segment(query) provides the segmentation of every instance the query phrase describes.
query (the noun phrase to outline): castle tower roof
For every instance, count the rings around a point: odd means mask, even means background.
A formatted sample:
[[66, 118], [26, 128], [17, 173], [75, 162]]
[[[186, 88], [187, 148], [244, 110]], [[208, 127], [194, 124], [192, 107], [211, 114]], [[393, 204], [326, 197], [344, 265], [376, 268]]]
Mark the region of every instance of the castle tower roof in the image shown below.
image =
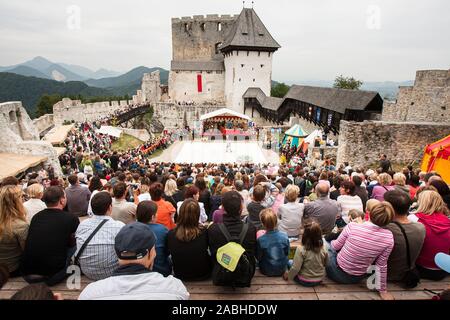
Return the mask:
[[273, 52], [277, 50], [281, 47], [274, 38], [273, 38], [256, 13], [253, 8], [244, 8], [235, 22], [229, 33], [225, 38], [224, 42], [220, 48], [223, 53], [234, 49], [249, 50], [249, 49], [256, 50]]

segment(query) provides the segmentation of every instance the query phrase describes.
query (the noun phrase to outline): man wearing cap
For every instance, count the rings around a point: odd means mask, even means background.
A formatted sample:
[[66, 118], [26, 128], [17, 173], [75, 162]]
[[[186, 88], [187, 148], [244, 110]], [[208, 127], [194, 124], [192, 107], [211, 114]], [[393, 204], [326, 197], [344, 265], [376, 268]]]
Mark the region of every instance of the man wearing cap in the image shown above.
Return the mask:
[[155, 234], [144, 224], [139, 222], [135, 222], [124, 226], [115, 238], [115, 250], [119, 260], [119, 268], [115, 271], [111, 277], [89, 284], [82, 292], [79, 297], [79, 300], [186, 300], [190, 298], [186, 288], [181, 281], [170, 275], [166, 277], [156, 272], [151, 272], [156, 255], [155, 245], [156, 241]]

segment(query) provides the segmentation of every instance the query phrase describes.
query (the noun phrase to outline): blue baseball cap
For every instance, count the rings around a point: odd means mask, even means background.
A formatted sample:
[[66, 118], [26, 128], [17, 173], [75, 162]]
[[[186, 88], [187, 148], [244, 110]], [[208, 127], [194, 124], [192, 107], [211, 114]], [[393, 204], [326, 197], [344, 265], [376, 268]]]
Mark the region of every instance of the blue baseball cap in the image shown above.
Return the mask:
[[138, 260], [144, 258], [148, 253], [154, 246], [156, 242], [156, 237], [152, 230], [145, 224], [138, 222], [134, 222], [123, 227], [115, 237], [115, 250], [117, 255], [119, 259], [124, 260]]

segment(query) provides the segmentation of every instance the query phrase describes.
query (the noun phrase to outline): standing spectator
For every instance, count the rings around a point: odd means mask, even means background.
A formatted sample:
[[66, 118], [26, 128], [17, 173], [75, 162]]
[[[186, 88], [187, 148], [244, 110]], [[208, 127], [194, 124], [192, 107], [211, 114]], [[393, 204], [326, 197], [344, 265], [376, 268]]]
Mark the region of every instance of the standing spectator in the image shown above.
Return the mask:
[[115, 249], [119, 262], [119, 267], [111, 277], [90, 284], [80, 293], [79, 300], [115, 300], [119, 299], [126, 300], [185, 300], [189, 299], [189, 294], [181, 281], [171, 276], [165, 277], [157, 272], [151, 272], [156, 255], [156, 237], [152, 231], [144, 224], [135, 222], [128, 225], [124, 226], [115, 239]]
[[172, 273], [172, 264], [169, 258], [168, 244], [167, 243], [168, 229], [163, 225], [156, 223], [156, 219], [157, 205], [152, 201], [143, 201], [138, 204], [137, 210], [137, 221], [146, 224], [154, 233], [156, 237], [156, 242], [155, 246], [156, 252], [156, 256], [153, 268], [153, 271], [160, 273], [166, 277]]
[[446, 253], [450, 253], [450, 218], [443, 212], [446, 212], [446, 206], [440, 195], [435, 191], [427, 190], [420, 193], [418, 201], [419, 205], [417, 213], [408, 217], [411, 221], [422, 223], [425, 227], [426, 233], [422, 249], [416, 261], [416, 264], [422, 278], [433, 280], [441, 280], [447, 276], [447, 272], [440, 269], [435, 263], [434, 258], [438, 252]]
[[327, 247], [323, 241], [320, 225], [316, 220], [308, 220], [304, 226], [304, 232], [302, 236], [301, 245], [296, 248], [292, 268], [282, 276], [286, 280], [293, 280], [301, 285], [308, 287], [312, 287], [320, 284], [325, 276], [325, 270], [327, 259]]
[[43, 199], [46, 204], [47, 208], [35, 215], [32, 220], [30, 225], [25, 247], [23, 263], [23, 272], [27, 281], [34, 281], [33, 275], [38, 275], [44, 277], [38, 277], [39, 281], [43, 280], [50, 286], [58, 283], [64, 280], [68, 275], [66, 271], [69, 265], [70, 259], [75, 252], [76, 248], [75, 233], [79, 224], [78, 217], [62, 210], [66, 207], [66, 198], [63, 187], [55, 186], [51, 186], [45, 190]]
[[119, 167], [118, 166], [120, 160], [118, 155], [117, 151], [114, 151], [110, 158], [111, 168], [112, 168], [114, 172], [118, 171]]
[[136, 221], [136, 209], [137, 207], [135, 203], [127, 202], [126, 197], [127, 191], [128, 193], [128, 188], [124, 182], [118, 182], [114, 184], [113, 193], [114, 197], [112, 201], [112, 219], [123, 222], [124, 224], [128, 224]]
[[386, 173], [390, 170], [392, 170], [392, 168], [390, 160], [387, 159], [387, 155], [383, 154], [382, 156], [381, 154], [379, 165], [382, 171], [382, 173]]
[[[387, 291], [387, 261], [394, 245], [394, 240], [391, 231], [384, 228], [391, 222], [394, 216], [394, 211], [391, 205], [385, 201], [376, 205], [370, 212], [370, 220], [361, 224], [357, 223], [351, 223], [347, 225], [339, 236], [337, 240], [333, 240], [328, 250], [329, 257], [326, 268], [327, 276], [331, 279], [339, 283], [350, 284], [359, 282], [366, 277], [367, 268], [374, 264], [379, 268], [380, 286], [378, 290], [382, 299], [394, 299]], [[364, 247], [360, 246], [364, 242]]]
[[[226, 214], [223, 218], [223, 224], [233, 239], [239, 237], [244, 227], [244, 224], [241, 219], [242, 208], [243, 208], [242, 198], [239, 193], [235, 191], [224, 193], [223, 200], [223, 204]], [[256, 229], [252, 224], [248, 224], [248, 229], [242, 242], [242, 246], [253, 270], [252, 274], [254, 274], [256, 262], [255, 256], [256, 250]], [[221, 230], [218, 224], [212, 224], [208, 229], [209, 246], [212, 258], [216, 257], [217, 251], [219, 248], [228, 243], [226, 237]], [[217, 277], [221, 267], [215, 258], [212, 273], [213, 283], [217, 284]]]
[[[410, 270], [410, 267], [415, 267], [416, 260], [422, 248], [425, 236], [425, 229], [424, 225], [420, 223], [410, 222], [408, 219], [409, 208], [411, 204], [411, 200], [408, 194], [400, 190], [393, 190], [385, 193], [384, 198], [388, 202], [393, 206], [395, 213], [393, 221], [387, 227], [392, 233], [394, 237], [394, 247], [389, 257], [388, 264], [388, 272], [387, 276], [389, 281], [402, 281], [406, 280], [405, 277]], [[407, 250], [409, 250], [410, 266], [407, 264]], [[406, 245], [406, 241], [408, 241], [408, 248]]]
[[169, 232], [168, 239], [168, 246], [173, 262], [175, 276], [181, 280], [190, 281], [198, 281], [206, 279], [210, 277], [212, 268], [212, 261], [208, 251], [208, 233], [206, 229], [199, 224], [200, 214], [200, 207], [198, 202], [192, 198], [188, 198], [182, 203], [178, 217], [177, 226]]
[[75, 235], [77, 242], [77, 251], [74, 256], [77, 256], [81, 248], [86, 242], [89, 237], [97, 230], [97, 231], [87, 244], [79, 257], [79, 263], [82, 271], [89, 279], [98, 280], [106, 278], [112, 275], [113, 271], [118, 267], [118, 261], [114, 249], [114, 238], [125, 224], [119, 221], [116, 221], [111, 218], [112, 208], [112, 200], [110, 195], [106, 192], [98, 192], [92, 199], [92, 205], [93, 217], [80, 223]]
[[290, 246], [289, 240], [287, 234], [284, 232], [276, 230], [277, 224], [277, 217], [272, 209], [263, 209], [260, 214], [262, 223], [266, 232], [266, 233], [257, 239], [257, 253], [256, 253], [261, 273], [268, 276], [282, 276], [286, 270], [288, 263], [288, 257]]
[[0, 187], [0, 265], [4, 265], [11, 278], [20, 275], [19, 269], [22, 256], [24, 249], [29, 227], [27, 220], [27, 214], [22, 202], [22, 191], [19, 186], [11, 185]]
[[152, 199], [156, 204], [158, 208], [156, 216], [156, 222], [165, 226], [171, 231], [175, 226], [174, 217], [176, 210], [173, 205], [169, 202], [163, 199], [164, 189], [161, 183], [156, 182], [151, 185], [150, 190], [150, 194]]
[[343, 227], [350, 222], [349, 221], [348, 212], [353, 209], [363, 211], [363, 205], [360, 197], [355, 194], [355, 184], [350, 181], [346, 181], [342, 183], [340, 190], [341, 194], [337, 199], [337, 202], [340, 207], [341, 215], [341, 219], [338, 219], [337, 223], [338, 227]]
[[45, 209], [46, 207], [45, 203], [41, 200], [43, 196], [44, 191], [44, 187], [40, 184], [39, 183], [35, 183], [31, 185], [26, 189], [26, 190], [29, 200], [23, 203], [27, 213], [27, 218], [28, 222], [30, 222], [32, 218], [36, 213]]
[[374, 185], [372, 193], [372, 198], [377, 200], [380, 201], [384, 201], [384, 193], [388, 191], [393, 190], [395, 187], [391, 185], [392, 183], [392, 177], [387, 173], [383, 173], [378, 176], [378, 185]]
[[280, 206], [278, 213], [279, 222], [278, 229], [286, 233], [290, 237], [299, 237], [300, 233], [300, 229], [302, 224], [302, 219], [305, 205], [297, 202], [300, 190], [298, 186], [294, 185], [289, 185], [286, 189], [285, 194], [285, 198], [287, 201], [287, 203]]
[[77, 175], [70, 175], [68, 179], [70, 186], [65, 190], [67, 201], [67, 211], [79, 217], [87, 215], [89, 203], [91, 195], [91, 191], [88, 188], [81, 186]]
[[318, 198], [316, 201], [305, 204], [304, 209], [303, 219], [309, 218], [314, 219], [319, 222], [324, 236], [330, 234], [334, 227], [338, 216], [340, 213], [340, 209], [336, 201], [329, 198], [329, 188], [327, 184], [322, 183], [318, 183], [315, 189]]

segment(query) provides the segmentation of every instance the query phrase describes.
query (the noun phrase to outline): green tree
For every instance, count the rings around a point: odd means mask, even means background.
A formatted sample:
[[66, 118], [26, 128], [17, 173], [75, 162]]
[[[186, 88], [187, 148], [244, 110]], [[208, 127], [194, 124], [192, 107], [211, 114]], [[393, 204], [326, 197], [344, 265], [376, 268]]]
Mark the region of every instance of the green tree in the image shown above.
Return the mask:
[[40, 97], [40, 98], [37, 105], [36, 112], [36, 117], [39, 117], [44, 115], [53, 113], [53, 105], [60, 101], [63, 97], [58, 94], [48, 95], [49, 94], [45, 94]]
[[277, 97], [282, 98], [286, 95], [290, 88], [289, 86], [284, 83], [278, 83], [272, 87], [271, 92], [271, 96], [273, 97]]
[[345, 77], [342, 75], [336, 77], [334, 83], [333, 87], [336, 88], [344, 89], [359, 90], [359, 89], [363, 83], [362, 81], [354, 79], [353, 77]]

